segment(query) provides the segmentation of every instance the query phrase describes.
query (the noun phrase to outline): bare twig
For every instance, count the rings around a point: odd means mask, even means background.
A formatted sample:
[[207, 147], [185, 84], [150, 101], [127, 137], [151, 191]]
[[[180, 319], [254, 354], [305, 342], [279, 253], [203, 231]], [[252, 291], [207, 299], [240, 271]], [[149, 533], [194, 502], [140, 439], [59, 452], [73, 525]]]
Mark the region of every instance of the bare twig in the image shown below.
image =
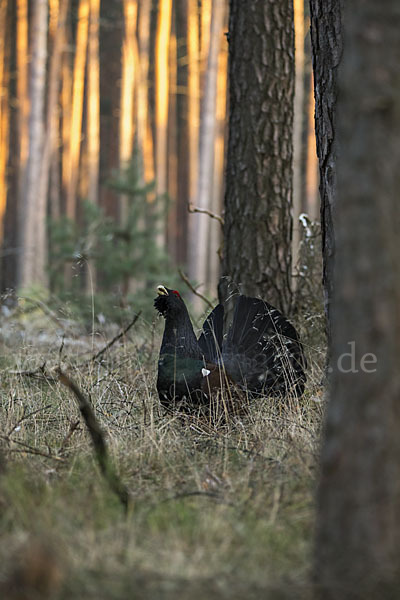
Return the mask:
[[47, 383], [55, 383], [58, 381], [51, 377], [45, 370], [46, 362], [42, 365], [33, 370], [14, 371], [14, 370], [8, 372], [11, 374], [20, 376], [24, 376], [41, 381], [45, 381]]
[[103, 476], [112, 490], [119, 499], [126, 511], [129, 503], [129, 494], [127, 488], [120, 480], [110, 460], [104, 434], [96, 418], [91, 404], [73, 380], [59, 369], [58, 370], [60, 382], [72, 391], [76, 398], [80, 412], [85, 421], [88, 430], [92, 440], [96, 458]]
[[200, 298], [212, 309], [214, 308], [212, 303], [204, 296], [194, 288], [187, 276], [185, 275], [181, 269], [177, 269], [180, 276], [185, 283], [194, 294]]
[[15, 444], [23, 447], [23, 449], [12, 449], [8, 451], [15, 452], [22, 452], [41, 456], [58, 461], [65, 461], [62, 457], [48, 453], [44, 452], [23, 442], [6, 436], [1, 435], [0, 438], [4, 440], [9, 443], [11, 442]]
[[108, 350], [120, 339], [133, 327], [141, 315], [141, 310], [135, 316], [133, 320], [121, 331], [109, 342], [98, 352], [90, 359], [90, 362], [94, 362]]
[[47, 405], [44, 407], [42, 407], [35, 410], [31, 412], [26, 414], [24, 412], [23, 414], [10, 430], [6, 435], [7, 438], [11, 438], [10, 437], [21, 423], [29, 418], [34, 415], [42, 411], [44, 411], [52, 407], [50, 406], [52, 405]]
[[80, 423], [80, 420], [74, 421], [71, 420], [70, 423], [69, 431], [68, 432], [64, 438], [59, 448], [59, 453], [62, 453], [65, 449], [67, 445], [73, 434], [78, 427]]
[[222, 228], [224, 225], [224, 221], [223, 217], [212, 212], [206, 209], [195, 207], [191, 204], [189, 202], [188, 207], [188, 212], [191, 213], [196, 213], [205, 214], [214, 219], [218, 221]]

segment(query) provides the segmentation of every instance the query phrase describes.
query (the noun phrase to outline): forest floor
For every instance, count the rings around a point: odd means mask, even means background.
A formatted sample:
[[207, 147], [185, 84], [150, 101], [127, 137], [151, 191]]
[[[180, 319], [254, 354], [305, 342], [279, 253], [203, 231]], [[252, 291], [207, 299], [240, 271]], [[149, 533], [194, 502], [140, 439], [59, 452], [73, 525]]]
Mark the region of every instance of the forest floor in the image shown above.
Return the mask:
[[[72, 323], [61, 323], [49, 312], [45, 318], [38, 311], [25, 317], [4, 319], [1, 330], [0, 477], [0, 596], [6, 600], [67, 599], [202, 599], [311, 598], [310, 581], [314, 515], [314, 501], [321, 418], [323, 410], [321, 383], [321, 350], [308, 349], [310, 366], [307, 390], [302, 400], [283, 404], [268, 398], [253, 404], [248, 415], [215, 424], [206, 421], [166, 415], [159, 405], [155, 387], [158, 350], [162, 325], [158, 320], [155, 327], [142, 320], [96, 360], [91, 360], [117, 332], [111, 328], [105, 334], [85, 335]], [[88, 434], [71, 391], [58, 382], [56, 370], [58, 365], [73, 378], [92, 403], [105, 435], [114, 464], [132, 499], [127, 514], [100, 474]]]

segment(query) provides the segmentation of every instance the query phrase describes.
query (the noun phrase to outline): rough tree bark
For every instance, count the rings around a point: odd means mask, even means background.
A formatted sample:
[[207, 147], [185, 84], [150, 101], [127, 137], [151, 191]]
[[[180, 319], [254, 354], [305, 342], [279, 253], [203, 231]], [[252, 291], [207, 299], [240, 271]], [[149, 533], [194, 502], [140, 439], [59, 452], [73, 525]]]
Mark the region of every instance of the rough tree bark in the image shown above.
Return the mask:
[[[397, 598], [400, 587], [400, 403], [400, 376], [398, 365], [400, 350], [400, 245], [399, 241], [400, 207], [398, 196], [400, 187], [400, 79], [398, 73], [400, 58], [400, 6], [396, 0], [380, 3], [373, 0], [356, 0], [345, 14], [345, 48], [339, 81], [338, 110], [338, 131], [340, 150], [338, 169], [338, 191], [335, 205], [336, 245], [332, 315], [332, 378], [323, 449], [318, 504], [316, 571], [322, 598], [330, 600]], [[353, 368], [348, 354], [352, 348], [355, 357]]]
[[336, 159], [337, 155], [336, 126], [337, 78], [339, 64], [341, 59], [343, 42], [342, 35], [341, 16], [344, 0], [310, 0], [310, 14], [315, 102], [315, 126], [320, 175], [321, 219], [323, 263], [323, 279], [325, 310], [327, 321], [327, 333], [330, 338], [330, 307], [333, 291], [333, 268], [335, 249], [335, 241], [333, 217], [336, 193]]
[[291, 301], [290, 279], [291, 275], [291, 235], [293, 115], [294, 77], [294, 47], [293, 2], [288, 0], [277, 3], [271, 0], [255, 0], [249, 3], [238, 0], [230, 0], [229, 38], [230, 115], [226, 181], [223, 276], [219, 288], [220, 301], [228, 297], [230, 280], [244, 293], [264, 298], [286, 312], [290, 307]]

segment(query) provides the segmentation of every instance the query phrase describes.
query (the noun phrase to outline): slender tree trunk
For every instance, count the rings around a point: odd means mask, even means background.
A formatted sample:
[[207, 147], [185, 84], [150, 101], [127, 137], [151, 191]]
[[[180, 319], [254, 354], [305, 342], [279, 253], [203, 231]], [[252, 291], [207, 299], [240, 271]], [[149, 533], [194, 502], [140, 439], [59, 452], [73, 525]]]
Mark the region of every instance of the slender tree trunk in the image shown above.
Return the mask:
[[29, 116], [28, 74], [28, 0], [17, 0], [17, 81], [18, 119], [19, 145], [20, 181], [23, 181], [23, 174], [28, 154], [29, 136], [28, 128]]
[[2, 246], [3, 240], [4, 224], [4, 220], [6, 208], [8, 187], [7, 180], [8, 147], [9, 139], [9, 110], [8, 106], [9, 96], [8, 90], [9, 78], [9, 64], [6, 47], [7, 38], [6, 31], [8, 0], [3, 0], [0, 4], [0, 246]]
[[20, 262], [20, 286], [26, 287], [38, 282], [47, 288], [47, 276], [42, 263], [39, 259], [43, 254], [47, 241], [44, 228], [37, 232], [38, 195], [40, 191], [41, 163], [43, 144], [44, 123], [43, 119], [46, 76], [47, 42], [47, 23], [48, 9], [47, 0], [36, 0], [33, 4], [32, 52], [30, 80], [30, 93], [31, 105], [29, 127], [29, 151], [26, 169], [26, 183], [24, 196], [23, 211], [24, 226], [21, 232], [21, 245], [23, 249]]
[[88, 200], [93, 204], [98, 204], [99, 164], [100, 134], [100, 111], [99, 80], [100, 76], [99, 69], [99, 26], [100, 0], [90, 0], [90, 13], [88, 65], [88, 111], [87, 124], [88, 146], [88, 157], [89, 179]]
[[[156, 105], [155, 111], [156, 137], [156, 192], [162, 202], [164, 202], [162, 198], [168, 191], [168, 158], [167, 154], [168, 142], [167, 138], [168, 124], [168, 102], [169, 94], [168, 90], [169, 80], [169, 70], [168, 66], [169, 48], [169, 43], [171, 27], [172, 0], [160, 0], [156, 39], [156, 52], [155, 77], [156, 95], [155, 99]], [[159, 241], [162, 246], [165, 242], [165, 232], [159, 236]]]
[[47, 264], [47, 230], [46, 226], [48, 193], [51, 161], [55, 150], [56, 138], [56, 129], [58, 124], [56, 107], [59, 95], [60, 78], [62, 54], [65, 42], [65, 32], [66, 18], [69, 5], [69, 0], [62, 0], [59, 7], [57, 3], [57, 23], [52, 25], [57, 28], [53, 31], [53, 37], [54, 41], [50, 59], [47, 107], [46, 126], [42, 157], [40, 177], [40, 183], [36, 202], [37, 206], [35, 215], [37, 236], [39, 240], [46, 240], [41, 244], [37, 247], [36, 256], [39, 271], [45, 272]]
[[[214, 157], [214, 145], [216, 130], [216, 106], [217, 94], [218, 60], [222, 29], [224, 21], [225, 7], [225, 0], [213, 0], [212, 6], [211, 31], [203, 100], [201, 114], [199, 165], [195, 206], [200, 209], [211, 211]], [[190, 277], [209, 288], [209, 283], [207, 279], [208, 265], [208, 233], [210, 226], [210, 218], [207, 214], [193, 213], [190, 217], [192, 230], [196, 231], [196, 235], [192, 239], [190, 250]]]
[[330, 330], [330, 305], [333, 292], [333, 270], [335, 250], [335, 239], [333, 219], [336, 191], [336, 168], [337, 146], [335, 135], [336, 125], [337, 74], [342, 52], [341, 14], [344, 0], [310, 0], [310, 10], [315, 102], [315, 126], [320, 172], [321, 217], [323, 264], [323, 280], [328, 338]]
[[50, 42], [53, 47], [56, 39], [56, 35], [59, 21], [60, 0], [49, 0], [49, 21], [48, 25]]
[[77, 195], [77, 191], [79, 175], [79, 167], [81, 151], [82, 123], [85, 77], [85, 71], [87, 48], [89, 17], [89, 0], [80, 0], [78, 16], [75, 57], [73, 78], [72, 99], [71, 126], [69, 137], [69, 151], [67, 171], [67, 191], [66, 214], [68, 218], [75, 220], [76, 215]]
[[[214, 143], [214, 167], [212, 191], [212, 201], [211, 210], [214, 215], [222, 215], [224, 188], [225, 142], [227, 129], [226, 124], [227, 94], [227, 79], [228, 51], [225, 31], [220, 31], [220, 47], [218, 71], [217, 93], [216, 116], [216, 124], [217, 128]], [[212, 293], [216, 295], [218, 282], [221, 270], [221, 254], [222, 232], [221, 223], [213, 218], [209, 225], [209, 238], [208, 245], [209, 249], [208, 266], [208, 279]], [[224, 24], [227, 18], [227, 7], [225, 2], [225, 15]]]
[[[200, 92], [200, 59], [199, 36], [199, 20], [197, 0], [188, 0], [187, 17], [187, 50], [188, 72], [188, 124], [189, 146], [189, 205], [195, 205], [197, 190], [199, 158]], [[191, 278], [196, 275], [192, 267], [193, 261], [193, 246], [197, 244], [196, 240], [198, 235], [195, 224], [189, 219], [188, 223], [190, 244], [188, 248], [189, 268]], [[205, 283], [203, 282], [197, 281], [197, 283]]]
[[304, 211], [309, 215], [312, 220], [316, 220], [320, 218], [320, 206], [318, 186], [319, 180], [319, 169], [316, 145], [315, 118], [315, 107], [313, 79], [312, 76], [310, 79], [307, 108], [307, 126], [306, 157], [306, 176], [305, 199], [305, 204]]
[[300, 234], [300, 225], [299, 218], [302, 211], [302, 194], [303, 188], [302, 183], [303, 179], [302, 166], [303, 133], [304, 107], [304, 39], [305, 35], [304, 26], [304, 0], [294, 0], [295, 53], [295, 84], [294, 107], [293, 144], [293, 226], [292, 249], [292, 290], [295, 291], [297, 286], [297, 277], [299, 266]]
[[188, 9], [187, 0], [177, 0], [176, 5], [176, 27], [178, 44], [177, 45], [177, 141], [179, 170], [178, 170], [177, 193], [177, 261], [181, 264], [185, 264], [187, 259], [188, 239], [188, 214], [187, 207], [189, 195], [189, 187], [190, 183], [189, 166], [190, 158], [188, 150], [189, 146], [189, 137], [188, 106], [189, 102], [188, 91], [188, 72], [187, 47], [187, 31]]
[[[23, 209], [26, 177], [26, 164], [28, 155], [29, 139], [29, 112], [30, 108], [28, 86], [29, 88], [28, 77], [28, 44], [28, 0], [17, 0], [16, 16], [17, 20], [16, 31], [17, 48], [16, 53], [17, 81], [17, 90], [18, 154], [17, 197], [17, 201], [18, 205], [16, 209], [17, 217], [17, 234], [18, 244], [20, 244], [24, 225]], [[23, 250], [22, 246], [18, 248], [18, 274], [16, 280], [19, 284], [21, 257]]]
[[205, 78], [208, 66], [209, 48], [210, 44], [211, 26], [213, 0], [201, 0], [200, 7], [200, 87], [203, 95], [205, 87]]
[[62, 65], [62, 75], [61, 98], [60, 97], [62, 123], [61, 128], [62, 149], [61, 162], [62, 160], [61, 169], [62, 186], [65, 208], [68, 190], [70, 169], [70, 144], [71, 122], [72, 79], [69, 53], [65, 52], [63, 56]]
[[[94, 205], [98, 205], [99, 201], [99, 171], [100, 149], [100, 80], [99, 49], [99, 34], [100, 0], [90, 0], [90, 15], [89, 30], [88, 53], [88, 71], [87, 132], [88, 154], [88, 201]], [[94, 294], [96, 287], [96, 271], [94, 262], [89, 255], [86, 266], [87, 270], [86, 277], [86, 291], [90, 294]], [[89, 232], [88, 241], [88, 248], [89, 254], [93, 251], [94, 240], [92, 235]]]
[[178, 221], [177, 190], [177, 173], [178, 169], [177, 150], [177, 103], [176, 99], [177, 79], [177, 43], [174, 23], [172, 23], [172, 32], [170, 37], [169, 78], [169, 105], [168, 128], [168, 195], [169, 205], [167, 225], [167, 245], [170, 256], [177, 260]]
[[148, 105], [149, 99], [148, 95], [149, 81], [149, 66], [151, 11], [151, 0], [141, 0], [140, 7], [138, 29], [139, 55], [139, 76], [137, 96], [137, 132], [138, 152], [141, 163], [140, 168], [144, 178], [145, 183], [149, 184], [154, 178], [153, 144], [151, 139], [151, 152], [147, 146], [149, 142], [147, 135], [149, 116]]
[[[316, 570], [322, 599], [397, 599], [400, 587], [400, 413], [399, 409], [400, 383], [398, 360], [400, 353], [400, 249], [399, 240], [400, 206], [398, 197], [400, 186], [400, 80], [399, 75], [400, 45], [400, 6], [395, 0], [383, 4], [370, 0], [356, 0], [345, 11], [343, 21], [345, 25], [345, 50], [340, 74], [337, 112], [339, 147], [337, 200], [333, 204], [336, 239], [332, 317], [332, 380], [322, 455], [321, 478], [318, 499]], [[330, 22], [329, 33], [336, 31]]]
[[245, 294], [262, 297], [286, 312], [290, 309], [292, 300], [290, 284], [291, 276], [291, 233], [294, 59], [293, 2], [286, 0], [278, 4], [271, 0], [255, 0], [250, 3], [230, 0], [229, 40], [230, 112], [225, 201], [224, 250], [223, 275], [219, 289], [221, 302], [228, 297], [230, 282]]
[[[137, 20], [137, 0], [124, 0], [124, 11], [125, 33], [123, 45], [122, 66], [121, 99], [119, 141], [120, 145], [119, 148], [120, 168], [126, 168], [132, 158], [133, 150], [134, 122], [134, 86], [137, 75], [137, 64], [135, 58], [136, 30]], [[126, 195], [120, 195], [120, 220], [121, 224], [125, 224], [128, 216], [128, 204], [129, 200]]]

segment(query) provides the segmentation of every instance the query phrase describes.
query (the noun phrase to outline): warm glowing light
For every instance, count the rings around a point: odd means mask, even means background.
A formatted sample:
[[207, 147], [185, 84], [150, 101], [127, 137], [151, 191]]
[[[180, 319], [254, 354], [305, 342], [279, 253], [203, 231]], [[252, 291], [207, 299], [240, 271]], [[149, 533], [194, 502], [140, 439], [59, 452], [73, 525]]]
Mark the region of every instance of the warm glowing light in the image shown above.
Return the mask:
[[[119, 153], [120, 165], [125, 166], [132, 156], [134, 127], [134, 117], [133, 113], [134, 101], [134, 89], [136, 73], [135, 55], [137, 12], [137, 4], [136, 0], [124, 0], [125, 34], [122, 51], [122, 68], [121, 91], [120, 116], [119, 123]], [[126, 222], [128, 201], [127, 196], [121, 196], [120, 202], [121, 206], [120, 211], [120, 218], [122, 223]]]
[[188, 0], [188, 111], [189, 133], [190, 169], [190, 202], [194, 202], [197, 189], [198, 155], [199, 121], [200, 115], [200, 93], [199, 48], [199, 38], [198, 34], [199, 26], [197, 8], [197, 0]]
[[2, 242], [3, 236], [4, 220], [7, 198], [7, 183], [6, 170], [8, 158], [9, 122], [8, 97], [8, 71], [5, 67], [5, 32], [7, 8], [7, 3], [3, 1], [0, 5], [0, 243]]
[[20, 158], [20, 168], [23, 169], [27, 161], [29, 140], [28, 135], [29, 106], [28, 85], [28, 0], [17, 0], [17, 86], [18, 108], [18, 119]]
[[171, 25], [172, 0], [160, 0], [156, 40], [156, 67], [155, 71], [156, 79], [156, 172], [157, 194], [162, 195], [167, 191], [167, 126], [168, 122], [169, 66], [168, 62], [169, 52], [168, 53]]
[[88, 32], [89, 16], [89, 0], [80, 0], [78, 15], [76, 46], [73, 80], [72, 105], [69, 152], [67, 205], [66, 210], [67, 217], [74, 220], [76, 211], [76, 192], [78, 180], [82, 129], [82, 112], [84, 94], [85, 72]]
[[99, 70], [99, 26], [100, 0], [90, 0], [90, 20], [89, 37], [88, 68], [88, 162], [89, 178], [88, 189], [89, 201], [97, 204], [100, 142], [100, 125]]

